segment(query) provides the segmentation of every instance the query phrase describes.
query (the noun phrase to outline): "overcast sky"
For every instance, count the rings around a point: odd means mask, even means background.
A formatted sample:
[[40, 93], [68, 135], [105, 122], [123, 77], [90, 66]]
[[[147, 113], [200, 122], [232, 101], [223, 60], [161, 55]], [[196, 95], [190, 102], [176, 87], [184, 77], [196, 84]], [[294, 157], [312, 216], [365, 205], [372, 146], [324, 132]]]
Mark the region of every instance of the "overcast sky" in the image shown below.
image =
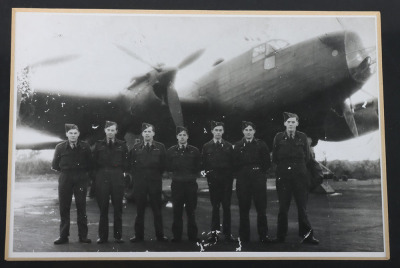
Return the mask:
[[[359, 34], [365, 47], [373, 47], [377, 45], [375, 17], [364, 17], [278, 16], [248, 16], [162, 15], [153, 16], [133, 14], [94, 14], [26, 13], [18, 12], [16, 19], [15, 50], [15, 66], [17, 71], [28, 65], [33, 65], [51, 59], [67, 57], [71, 60], [56, 64], [39, 66], [33, 69], [30, 75], [31, 86], [37, 89], [55, 89], [75, 94], [89, 94], [114, 95], [129, 83], [130, 78], [146, 73], [150, 67], [128, 56], [114, 45], [118, 44], [128, 48], [151, 64], [164, 63], [168, 66], [176, 66], [187, 56], [199, 49], [205, 49], [205, 53], [194, 63], [179, 72], [176, 78], [175, 85], [179, 94], [184, 85], [192, 83], [203, 74], [208, 71], [216, 60], [222, 58], [227, 60], [246, 51], [263, 42], [273, 39], [281, 39], [292, 44], [329, 32], [345, 30], [354, 31]], [[320, 142], [316, 149], [317, 156], [323, 155], [329, 157], [342, 159], [379, 158], [379, 132], [372, 135], [343, 143], [331, 143]], [[378, 80], [376, 74], [364, 85], [364, 91], [353, 96], [353, 102], [358, 102], [378, 95]], [[348, 148], [353, 145], [355, 150], [339, 150], [340, 144]], [[359, 151], [353, 156], [349, 156], [349, 151]]]

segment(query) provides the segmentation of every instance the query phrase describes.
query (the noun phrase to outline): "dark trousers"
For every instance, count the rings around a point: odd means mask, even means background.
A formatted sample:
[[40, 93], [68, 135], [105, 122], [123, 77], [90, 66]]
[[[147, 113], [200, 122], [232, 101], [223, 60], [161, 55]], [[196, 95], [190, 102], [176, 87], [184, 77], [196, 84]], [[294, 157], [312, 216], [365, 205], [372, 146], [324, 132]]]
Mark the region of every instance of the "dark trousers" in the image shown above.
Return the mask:
[[307, 216], [307, 212], [306, 208], [308, 199], [308, 184], [303, 182], [304, 180], [299, 177], [304, 175], [289, 174], [285, 176], [277, 176], [276, 184], [279, 202], [278, 227], [277, 234], [278, 238], [285, 238], [288, 230], [288, 213], [292, 197], [293, 196], [297, 207], [298, 213], [299, 235], [302, 237], [311, 231], [312, 233], [312, 228]]
[[251, 168], [242, 168], [240, 172], [238, 173], [236, 185], [239, 204], [240, 219], [239, 232], [240, 239], [247, 242], [250, 238], [250, 226], [249, 213], [251, 206], [251, 201], [253, 200], [257, 213], [257, 228], [260, 239], [264, 238], [268, 233], [267, 219], [266, 212], [267, 202], [266, 179], [265, 174], [259, 170], [254, 170]]
[[195, 219], [195, 210], [197, 206], [197, 192], [198, 186], [195, 181], [183, 182], [177, 181], [173, 181], [171, 185], [173, 208], [173, 220], [172, 231], [175, 239], [179, 240], [182, 238], [183, 226], [183, 209], [185, 206], [188, 223], [187, 224], [187, 230], [188, 238], [191, 240], [197, 239], [198, 231]]
[[122, 235], [122, 204], [124, 192], [123, 172], [119, 169], [115, 169], [109, 170], [105, 169], [101, 169], [97, 172], [96, 179], [96, 197], [97, 201], [100, 211], [100, 218], [98, 232], [99, 237], [103, 240], [108, 240], [109, 226], [108, 211], [109, 213], [109, 201], [111, 196], [111, 199], [114, 211], [114, 238], [121, 239]]
[[213, 171], [207, 178], [209, 188], [210, 198], [212, 209], [211, 231], [215, 231], [220, 230], [220, 207], [222, 204], [223, 216], [223, 232], [226, 236], [231, 234], [231, 208], [230, 210], [232, 191], [233, 179], [232, 175], [230, 171]]
[[61, 172], [59, 179], [58, 191], [59, 197], [59, 207], [61, 220], [60, 227], [60, 237], [65, 238], [69, 236], [70, 222], [70, 210], [72, 201], [72, 197], [74, 194], [77, 211], [78, 237], [82, 238], [86, 238], [88, 233], [87, 221], [86, 208], [86, 198], [88, 181], [88, 177], [87, 173], [83, 171], [73, 171]]
[[163, 237], [164, 235], [161, 209], [162, 205], [162, 183], [161, 178], [157, 180], [148, 180], [145, 178], [136, 178], [134, 184], [134, 195], [137, 206], [137, 213], [135, 223], [135, 233], [136, 237], [140, 238], [144, 238], [144, 223], [145, 209], [147, 204], [148, 198], [153, 212], [156, 237]]

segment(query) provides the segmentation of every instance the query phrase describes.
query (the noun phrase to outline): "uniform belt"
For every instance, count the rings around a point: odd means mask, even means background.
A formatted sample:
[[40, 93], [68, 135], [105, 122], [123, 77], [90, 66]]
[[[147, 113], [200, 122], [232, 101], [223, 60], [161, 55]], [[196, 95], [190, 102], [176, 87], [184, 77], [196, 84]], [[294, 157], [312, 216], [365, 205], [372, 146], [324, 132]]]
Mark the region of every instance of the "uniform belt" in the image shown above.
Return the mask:
[[88, 171], [84, 168], [72, 168], [68, 169], [61, 169], [61, 172], [67, 173], [78, 172], [86, 172]]
[[134, 170], [139, 171], [157, 171], [161, 168], [157, 167], [137, 167], [139, 168], [134, 168]]
[[254, 170], [260, 170], [262, 169], [260, 165], [256, 165], [251, 164], [247, 165], [242, 166], [242, 168], [246, 168]]
[[233, 168], [231, 167], [213, 167], [215, 168], [210, 168], [210, 171], [222, 172], [229, 171]]
[[104, 166], [100, 167], [100, 169], [105, 170], [115, 170], [122, 169], [122, 167], [120, 166]]
[[281, 160], [279, 164], [294, 165], [304, 165], [306, 164], [304, 160], [300, 159], [284, 159], [286, 160]]

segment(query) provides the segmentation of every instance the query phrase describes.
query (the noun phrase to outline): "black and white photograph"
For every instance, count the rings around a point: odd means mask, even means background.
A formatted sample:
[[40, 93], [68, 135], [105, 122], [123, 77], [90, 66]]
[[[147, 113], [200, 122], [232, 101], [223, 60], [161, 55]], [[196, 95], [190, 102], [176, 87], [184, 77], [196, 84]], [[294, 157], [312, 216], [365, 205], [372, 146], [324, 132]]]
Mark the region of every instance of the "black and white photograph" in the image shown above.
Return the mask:
[[307, 259], [350, 259], [389, 260], [389, 246], [380, 19], [379, 12], [334, 12], [200, 11], [29, 9], [13, 9], [10, 105], [7, 223], [5, 253], [6, 260], [106, 260]]

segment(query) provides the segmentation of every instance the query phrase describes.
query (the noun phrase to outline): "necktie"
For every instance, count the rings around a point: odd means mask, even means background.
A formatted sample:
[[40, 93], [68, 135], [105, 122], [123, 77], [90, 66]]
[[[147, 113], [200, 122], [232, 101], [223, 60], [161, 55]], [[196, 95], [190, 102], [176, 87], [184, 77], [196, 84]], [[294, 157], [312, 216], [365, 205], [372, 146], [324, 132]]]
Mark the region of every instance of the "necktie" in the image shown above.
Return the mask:
[[221, 142], [219, 141], [216, 142], [216, 147], [219, 148], [221, 148]]
[[71, 144], [71, 148], [74, 150], [76, 146], [74, 145], [76, 144]]
[[111, 139], [109, 140], [108, 141], [108, 145], [109, 149], [113, 149], [112, 148], [113, 143]]
[[150, 147], [149, 143], [146, 143], [146, 151], [149, 152], [150, 151]]
[[180, 147], [180, 151], [183, 152], [184, 152], [185, 148], [182, 144]]

